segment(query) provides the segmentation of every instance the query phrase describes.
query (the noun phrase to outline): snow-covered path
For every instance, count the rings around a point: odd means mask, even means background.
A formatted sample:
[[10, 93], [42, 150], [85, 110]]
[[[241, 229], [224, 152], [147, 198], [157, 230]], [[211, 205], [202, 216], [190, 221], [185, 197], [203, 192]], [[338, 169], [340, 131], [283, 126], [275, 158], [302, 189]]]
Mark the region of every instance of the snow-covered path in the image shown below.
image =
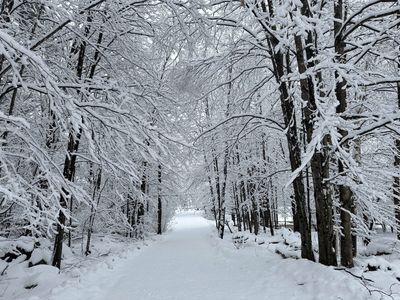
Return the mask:
[[[203, 299], [229, 300], [246, 299], [286, 299], [362, 299], [358, 287], [354, 290], [342, 283], [344, 278], [329, 278], [329, 271], [321, 277], [321, 266], [305, 261], [283, 260], [263, 247], [252, 247], [236, 250], [230, 241], [221, 241], [217, 239], [211, 223], [197, 214], [179, 214], [171, 232], [141, 252], [117, 261], [112, 269], [106, 269], [82, 275], [81, 282], [77, 285], [64, 286], [56, 289], [48, 299], [57, 300], [109, 300], [114, 299], [125, 300], [162, 300], [172, 299], [177, 300]], [[332, 285], [332, 281], [339, 280], [340, 286]], [[340, 298], [344, 294], [347, 298]]]

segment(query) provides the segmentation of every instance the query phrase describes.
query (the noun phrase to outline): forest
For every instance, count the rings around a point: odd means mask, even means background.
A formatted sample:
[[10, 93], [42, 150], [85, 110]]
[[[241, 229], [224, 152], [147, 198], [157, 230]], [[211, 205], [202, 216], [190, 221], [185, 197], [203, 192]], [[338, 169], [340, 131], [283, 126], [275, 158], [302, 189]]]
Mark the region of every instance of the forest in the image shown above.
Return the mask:
[[[126, 254], [133, 270], [120, 271], [130, 277], [137, 263], [130, 255], [140, 248], [143, 274], [171, 259], [166, 253], [186, 258], [186, 272], [194, 272], [189, 248], [196, 244], [199, 257], [208, 251], [217, 253], [200, 258], [207, 262], [200, 270], [217, 274], [214, 279], [196, 278], [205, 285], [220, 281], [221, 296], [195, 294], [198, 287], [187, 284], [192, 294], [177, 294], [174, 284], [163, 281], [174, 265], [165, 266], [165, 273], [136, 279], [153, 291], [152, 277], [163, 283], [165, 294], [137, 294], [135, 299], [245, 299], [335, 299], [400, 299], [400, 0], [19, 0], [1, 0], [0, 5], [0, 299], [131, 299], [128, 294], [97, 294], [81, 287], [82, 294], [58, 291], [61, 281], [96, 273], [88, 267], [93, 263], [114, 265], [114, 258]], [[220, 269], [205, 268], [215, 259], [253, 275], [270, 279], [252, 294], [238, 288], [233, 296], [228, 293], [232, 284]], [[269, 265], [296, 278], [270, 291], [276, 278], [267, 274]], [[254, 251], [269, 252], [264, 260], [254, 256]], [[255, 280], [237, 277], [237, 281], [245, 281], [249, 290]], [[329, 285], [345, 280], [351, 288]], [[315, 286], [305, 292], [297, 288]], [[292, 289], [295, 294], [284, 294]]]

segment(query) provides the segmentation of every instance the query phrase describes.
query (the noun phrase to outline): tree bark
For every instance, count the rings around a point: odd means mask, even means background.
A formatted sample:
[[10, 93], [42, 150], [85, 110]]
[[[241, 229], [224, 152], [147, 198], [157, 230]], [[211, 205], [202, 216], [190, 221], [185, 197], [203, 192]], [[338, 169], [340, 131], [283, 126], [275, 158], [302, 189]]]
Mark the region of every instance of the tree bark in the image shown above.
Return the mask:
[[[341, 261], [342, 265], [350, 268], [354, 266], [353, 259], [353, 247], [352, 226], [351, 213], [355, 213], [355, 208], [351, 188], [343, 184], [339, 184], [339, 198], [341, 206], [340, 215], [341, 220], [342, 234], [340, 239]], [[335, 19], [334, 24], [336, 61], [339, 63], [345, 63], [345, 44], [340, 30], [345, 17], [345, 8], [343, 0], [336, 0], [334, 6], [334, 15]], [[340, 78], [339, 74], [335, 71], [336, 84], [335, 91], [336, 97], [339, 103], [335, 111], [339, 114], [345, 112], [347, 107], [347, 88], [346, 90], [347, 83], [345, 78]], [[347, 169], [340, 158], [338, 161], [339, 174], [343, 174], [340, 176], [346, 176]], [[343, 138], [347, 136], [348, 132], [342, 129], [338, 129]], [[342, 146], [348, 148], [348, 143], [346, 143]]]
[[[330, 175], [329, 166], [329, 150], [330, 140], [329, 136], [325, 136], [322, 141], [323, 149], [319, 152], [314, 153], [311, 159], [311, 171], [313, 180], [314, 194], [318, 232], [319, 248], [319, 262], [326, 265], [337, 265], [336, 254], [334, 248], [334, 238], [332, 209], [333, 209], [331, 190], [327, 181]], [[314, 83], [309, 74], [308, 76], [300, 78], [301, 98], [306, 105], [303, 110], [304, 121], [308, 144], [312, 141], [317, 108], [316, 104]], [[307, 36], [305, 41], [306, 47], [303, 46], [303, 41], [301, 35], [295, 35], [296, 56], [298, 69], [300, 74], [306, 74], [307, 69], [313, 67], [312, 61], [316, 56], [315, 50], [310, 47], [314, 44], [313, 33], [307, 31]], [[308, 1], [302, 0], [301, 14], [307, 17], [311, 17], [310, 7]], [[321, 74], [316, 74], [315, 78], [320, 79]]]
[[[98, 173], [93, 185], [93, 190], [92, 199], [93, 203], [91, 205], [91, 212], [90, 212], [88, 228], [87, 233], [87, 241], [86, 246], [85, 255], [89, 255], [91, 253], [90, 249], [91, 237], [93, 230], [94, 223], [96, 211], [100, 200], [100, 190], [102, 178], [102, 169], [98, 169]], [[97, 192], [99, 192], [99, 195], [97, 195]], [[96, 202], [96, 198], [97, 196], [97, 200]]]
[[[274, 53], [274, 67], [280, 92], [282, 110], [284, 115], [284, 121], [287, 128], [286, 136], [289, 149], [289, 158], [292, 171], [297, 170], [301, 165], [301, 150], [297, 130], [296, 120], [294, 112], [294, 105], [293, 100], [289, 93], [288, 87], [286, 83], [282, 81], [284, 75], [284, 57], [282, 53]], [[307, 217], [306, 206], [306, 201], [303, 178], [303, 172], [301, 171], [293, 182], [294, 194], [294, 198], [296, 206], [296, 215], [298, 219], [299, 229], [302, 241], [302, 257], [314, 261], [314, 254], [312, 248], [312, 244], [310, 228], [308, 224], [309, 221]], [[272, 44], [272, 49], [274, 48], [274, 44]]]
[[162, 174], [162, 170], [161, 163], [158, 167], [158, 185], [159, 183], [158, 190], [158, 200], [157, 219], [157, 234], [162, 234], [162, 203], [161, 192]]
[[[61, 266], [63, 241], [64, 237], [64, 230], [66, 218], [64, 211], [67, 210], [67, 198], [72, 197], [64, 187], [60, 197], [60, 208], [58, 219], [57, 232], [54, 244], [52, 265], [60, 268]], [[76, 167], [76, 153], [78, 150], [82, 133], [82, 127], [80, 127], [77, 133], [71, 130], [68, 137], [67, 154], [64, 163], [63, 175], [66, 180], [72, 182]], [[84, 30], [85, 32], [85, 37], [80, 41], [79, 48], [78, 59], [76, 67], [76, 73], [78, 80], [82, 80], [87, 44], [85, 38], [89, 35], [90, 27], [92, 20], [91, 13], [88, 11], [87, 24]]]
[[[393, 194], [394, 214], [395, 218], [396, 230], [397, 239], [400, 240], [400, 176], [394, 176], [393, 189]], [[395, 150], [394, 165], [398, 171], [400, 165], [400, 139], [396, 137], [395, 142]], [[400, 110], [400, 82], [397, 82], [397, 106]], [[397, 69], [399, 73], [400, 71], [400, 63], [397, 63]], [[400, 19], [400, 13], [397, 14], [397, 19]], [[398, 6], [400, 2], [400, 1], [397, 1]]]

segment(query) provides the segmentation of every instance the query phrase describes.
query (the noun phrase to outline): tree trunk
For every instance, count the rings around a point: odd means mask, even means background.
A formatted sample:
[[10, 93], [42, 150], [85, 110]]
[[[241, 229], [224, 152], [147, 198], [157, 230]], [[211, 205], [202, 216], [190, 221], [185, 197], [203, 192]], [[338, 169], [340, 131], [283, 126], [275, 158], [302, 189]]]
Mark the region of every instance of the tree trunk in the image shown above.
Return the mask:
[[[281, 96], [281, 105], [284, 116], [285, 126], [287, 127], [287, 131], [286, 135], [289, 148], [289, 158], [292, 171], [297, 170], [301, 165], [301, 150], [297, 132], [297, 128], [294, 110], [294, 105], [293, 100], [290, 95], [286, 83], [281, 80], [284, 75], [283, 67], [284, 63], [283, 54], [281, 53], [274, 54], [275, 60], [274, 67], [277, 74], [277, 79]], [[302, 241], [302, 257], [314, 261], [314, 254], [312, 250], [312, 246], [311, 233], [309, 229], [306, 207], [306, 202], [303, 178], [303, 172], [301, 171], [293, 182], [294, 194], [294, 198], [296, 206], [296, 212], [294, 218], [297, 218]]]
[[240, 206], [239, 197], [239, 193], [236, 182], [234, 182], [233, 185], [233, 196], [235, 203], [236, 222], [237, 222], [238, 231], [242, 231], [242, 219]]
[[[394, 214], [395, 218], [396, 230], [397, 239], [400, 240], [400, 176], [394, 176], [393, 189], [393, 194]], [[400, 164], [400, 139], [396, 137], [395, 142], [395, 149], [394, 166], [395, 166], [397, 170], [399, 170]], [[400, 110], [400, 82], [397, 82], [397, 106]], [[400, 70], [400, 63], [397, 63], [397, 67], [398, 73]], [[400, 13], [397, 14], [397, 19], [400, 19]], [[400, 3], [400, 1], [397, 1], [398, 6]]]
[[[340, 183], [339, 188], [339, 198], [341, 206], [340, 216], [341, 220], [342, 233], [340, 241], [341, 241], [341, 264], [346, 267], [350, 268], [354, 266], [353, 259], [353, 246], [351, 213], [355, 212], [353, 197], [350, 187]], [[343, 0], [336, 0], [334, 7], [334, 15], [335, 19], [334, 23], [336, 59], [338, 63], [345, 63], [345, 44], [340, 30], [345, 17], [345, 9]], [[347, 83], [345, 79], [340, 77], [340, 76], [336, 71], [335, 75], [336, 81], [335, 93], [339, 104], [336, 109], [337, 114], [345, 112], [347, 107], [347, 91], [346, 87]], [[338, 161], [339, 174], [345, 175], [347, 169], [340, 158]], [[348, 132], [339, 128], [339, 132], [343, 138], [347, 136]], [[347, 143], [342, 146], [349, 148]]]
[[[57, 233], [55, 239], [53, 254], [53, 258], [52, 265], [60, 269], [61, 265], [62, 253], [62, 248], [64, 236], [64, 229], [66, 217], [63, 211], [67, 209], [67, 197], [70, 198], [69, 192], [63, 188], [63, 190], [60, 196], [60, 209], [58, 218]], [[63, 177], [68, 181], [72, 181], [76, 166], [76, 151], [78, 150], [81, 133], [80, 131], [75, 138], [71, 132], [69, 136], [69, 141], [67, 149], [67, 155], [65, 159], [64, 166]]]
[[[319, 246], [319, 262], [326, 265], [337, 265], [334, 247], [334, 238], [332, 213], [333, 205], [331, 191], [327, 181], [330, 175], [329, 168], [329, 152], [330, 138], [326, 135], [322, 141], [323, 149], [319, 152], [314, 153], [311, 159], [311, 169], [314, 186], [314, 195], [316, 210]], [[304, 120], [307, 136], [307, 142], [310, 143], [313, 137], [314, 123], [316, 116], [317, 109], [315, 95], [315, 89], [313, 79], [309, 76], [300, 78], [301, 98], [306, 105], [303, 110]], [[316, 56], [315, 50], [311, 49], [314, 39], [312, 33], [308, 31], [305, 43], [307, 47], [303, 47], [303, 41], [301, 35], [295, 35], [296, 56], [298, 69], [300, 74], [305, 74], [308, 68], [314, 67], [312, 61]], [[307, 17], [311, 17], [308, 1], [302, 0], [301, 14]], [[316, 73], [316, 78], [319, 79], [321, 75]]]
[[158, 200], [157, 219], [158, 221], [157, 226], [157, 234], [162, 234], [162, 203], [161, 192], [162, 174], [162, 169], [160, 164], [158, 167], [158, 184], [159, 182], [158, 191]]
[[143, 169], [142, 170], [142, 175], [140, 188], [142, 195], [142, 200], [138, 202], [137, 207], [137, 215], [135, 227], [135, 238], [143, 239], [144, 214], [145, 215], [145, 202], [144, 198], [148, 193], [148, 178], [147, 174], [148, 170], [147, 171], [148, 164], [145, 160], [142, 164]]
[[[57, 233], [54, 244], [52, 265], [61, 268], [62, 249], [64, 234], [64, 229], [66, 218], [62, 210], [67, 210], [67, 203], [66, 196], [70, 196], [66, 190], [63, 190], [60, 197], [60, 203], [61, 209], [58, 218]], [[82, 133], [82, 128], [80, 127], [77, 132], [73, 132], [73, 129], [69, 134], [69, 140], [67, 148], [67, 153], [64, 164], [64, 169], [63, 173], [64, 177], [67, 181], [73, 181], [76, 167], [76, 153], [78, 150]], [[91, 23], [93, 21], [90, 10], [87, 13], [87, 22], [84, 31], [84, 38], [80, 41], [79, 46], [78, 59], [76, 67], [77, 80], [82, 80], [83, 76], [87, 44], [86, 38], [89, 36]], [[102, 41], [104, 35], [100, 31], [97, 42], [97, 47], [94, 53], [94, 60], [90, 67], [90, 71], [88, 75], [88, 79], [93, 79], [95, 71], [100, 59], [100, 53], [98, 49]]]
[[228, 164], [229, 153], [227, 145], [225, 145], [225, 152], [223, 166], [223, 177], [222, 188], [220, 198], [218, 214], [219, 225], [218, 230], [218, 234], [221, 239], [223, 239], [224, 235], [225, 223], [225, 217], [226, 209], [225, 205], [226, 189], [227, 182]]
[[[400, 241], [400, 176], [395, 176], [394, 178], [393, 189], [393, 198], [394, 206], [395, 218], [397, 237]], [[399, 169], [400, 165], [400, 139], [397, 138], [395, 141], [395, 157], [394, 164], [397, 169]], [[397, 92], [398, 108], [400, 108], [400, 84], [398, 81], [397, 86]], [[399, 63], [398, 68], [400, 71], [400, 65]]]
[[[290, 164], [293, 172], [301, 166], [301, 149], [297, 131], [296, 118], [294, 112], [294, 104], [287, 82], [282, 79], [285, 77], [285, 64], [286, 70], [290, 70], [290, 64], [288, 60], [288, 55], [286, 55], [286, 65], [285, 62], [285, 56], [282, 50], [275, 51], [279, 43], [275, 37], [270, 35], [269, 31], [261, 21], [261, 17], [253, 9], [252, 11], [256, 18], [259, 19], [260, 24], [264, 29], [266, 33], [269, 45], [269, 52], [273, 66], [274, 74], [276, 81], [279, 86], [280, 100], [286, 128], [286, 135], [288, 146]], [[300, 172], [293, 182], [294, 194], [294, 198], [296, 206], [296, 213], [294, 218], [298, 218], [299, 222], [301, 239], [301, 257], [314, 261], [314, 254], [312, 248], [311, 232], [310, 232], [307, 218], [306, 209], [305, 193], [302, 172]], [[264, 2], [261, 2], [261, 10], [272, 18], [274, 15], [274, 8], [272, 0], [268, 0], [268, 9]], [[272, 24], [272, 30], [276, 30], [276, 26]]]
[[[99, 169], [98, 172], [97, 177], [94, 183], [93, 190], [92, 199], [93, 203], [91, 205], [91, 211], [89, 219], [89, 223], [87, 233], [87, 241], [86, 246], [85, 255], [89, 255], [91, 253], [90, 248], [91, 239], [91, 235], [93, 231], [94, 222], [95, 218], [96, 210], [100, 200], [100, 190], [102, 178], [102, 169]], [[97, 197], [97, 202], [96, 199], [96, 195]], [[99, 192], [98, 196], [97, 192]]]
[[211, 210], [213, 214], [215, 225], [217, 229], [217, 218], [215, 206], [216, 203], [215, 196], [212, 179], [211, 178], [211, 171], [207, 161], [207, 159], [205, 151], [203, 149], [203, 154], [204, 162], [206, 166], [207, 179], [208, 181], [210, 191], [211, 203]]

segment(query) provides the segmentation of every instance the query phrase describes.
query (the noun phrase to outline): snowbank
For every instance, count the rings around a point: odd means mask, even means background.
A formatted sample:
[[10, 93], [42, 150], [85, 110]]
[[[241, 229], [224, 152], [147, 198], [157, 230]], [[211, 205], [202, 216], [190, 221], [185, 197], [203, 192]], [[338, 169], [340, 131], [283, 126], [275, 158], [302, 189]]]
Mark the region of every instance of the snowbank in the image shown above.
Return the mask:
[[63, 251], [63, 259], [61, 272], [56, 268], [49, 265], [51, 262], [51, 243], [45, 239], [36, 239], [28, 237], [23, 237], [13, 240], [0, 238], [0, 300], [41, 300], [52, 291], [56, 291], [67, 286], [76, 285], [83, 279], [85, 274], [111, 268], [116, 260], [123, 259], [127, 257], [129, 253], [139, 250], [148, 243], [141, 241], [130, 241], [118, 236], [94, 236], [92, 243], [92, 254], [89, 256], [82, 255], [82, 247], [80, 242], [76, 241], [73, 245], [72, 249], [64, 244]]

